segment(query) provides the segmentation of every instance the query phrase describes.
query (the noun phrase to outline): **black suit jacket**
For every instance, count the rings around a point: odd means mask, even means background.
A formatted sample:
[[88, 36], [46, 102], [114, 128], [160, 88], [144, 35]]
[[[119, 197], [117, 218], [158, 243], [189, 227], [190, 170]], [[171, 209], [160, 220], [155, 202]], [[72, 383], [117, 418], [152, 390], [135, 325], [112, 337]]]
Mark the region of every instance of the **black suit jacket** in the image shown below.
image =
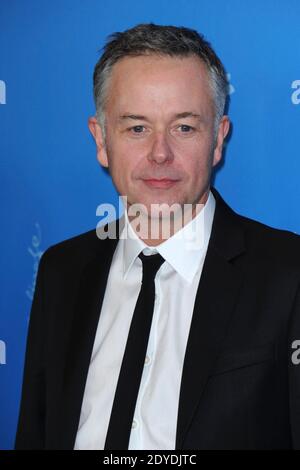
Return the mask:
[[[176, 449], [271, 449], [300, 448], [300, 366], [291, 356], [296, 352], [292, 343], [300, 338], [300, 237], [289, 232], [277, 230], [238, 215], [230, 209], [215, 189], [212, 189], [216, 202], [216, 209], [207, 253], [197, 293], [184, 362], [177, 420]], [[117, 240], [99, 240], [94, 230], [53, 246], [44, 253], [40, 263], [29, 328], [20, 414], [16, 439], [16, 449], [72, 449], [75, 441], [90, 358], [111, 262]]]

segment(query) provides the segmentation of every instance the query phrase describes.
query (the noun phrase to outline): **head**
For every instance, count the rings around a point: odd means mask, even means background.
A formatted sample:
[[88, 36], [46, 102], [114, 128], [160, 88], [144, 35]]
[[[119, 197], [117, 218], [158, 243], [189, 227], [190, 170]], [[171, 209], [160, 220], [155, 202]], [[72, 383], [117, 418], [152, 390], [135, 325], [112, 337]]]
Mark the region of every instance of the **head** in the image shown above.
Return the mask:
[[208, 42], [194, 30], [172, 26], [162, 26], [151, 24], [141, 24], [122, 33], [116, 33], [111, 36], [94, 70], [94, 94], [97, 116], [89, 119], [89, 127], [96, 141], [99, 162], [108, 168], [118, 192], [128, 197], [127, 204], [142, 203], [149, 209], [150, 203], [185, 204], [205, 203], [208, 193], [212, 168], [221, 160], [223, 142], [229, 130], [229, 119], [224, 115], [228, 86], [224, 67]]

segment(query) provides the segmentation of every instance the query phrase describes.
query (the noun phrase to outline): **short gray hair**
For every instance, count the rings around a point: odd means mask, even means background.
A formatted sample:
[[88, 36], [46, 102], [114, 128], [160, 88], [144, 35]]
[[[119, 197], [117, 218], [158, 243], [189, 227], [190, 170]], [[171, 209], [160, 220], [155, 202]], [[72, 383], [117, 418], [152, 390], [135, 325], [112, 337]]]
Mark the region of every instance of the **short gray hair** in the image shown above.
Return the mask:
[[206, 64], [209, 75], [212, 94], [215, 105], [215, 138], [219, 123], [224, 113], [228, 91], [228, 82], [226, 72], [222, 63], [208, 42], [195, 30], [189, 28], [172, 26], [163, 26], [150, 23], [148, 24], [140, 24], [123, 32], [117, 32], [110, 35], [106, 44], [103, 49], [103, 53], [95, 67], [93, 78], [94, 84], [94, 98], [95, 102], [97, 119], [105, 138], [105, 109], [108, 87], [113, 65], [122, 58], [132, 56], [155, 55], [177, 57], [182, 57], [197, 56]]

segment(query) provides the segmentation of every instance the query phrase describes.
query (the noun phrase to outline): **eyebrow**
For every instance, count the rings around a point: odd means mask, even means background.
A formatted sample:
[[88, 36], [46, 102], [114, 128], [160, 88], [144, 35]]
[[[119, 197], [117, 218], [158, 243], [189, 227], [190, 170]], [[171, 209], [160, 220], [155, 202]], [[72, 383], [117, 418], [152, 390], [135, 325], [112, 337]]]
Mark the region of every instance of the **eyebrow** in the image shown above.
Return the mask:
[[[173, 119], [180, 119], [184, 118], [193, 117], [198, 119], [202, 121], [204, 120], [202, 116], [199, 114], [195, 114], [197, 113], [186, 111], [188, 112], [177, 113], [179, 114], [174, 115]], [[147, 117], [142, 115], [128, 114], [124, 114], [119, 117], [119, 120], [122, 121], [127, 119], [134, 120], [148, 121]]]

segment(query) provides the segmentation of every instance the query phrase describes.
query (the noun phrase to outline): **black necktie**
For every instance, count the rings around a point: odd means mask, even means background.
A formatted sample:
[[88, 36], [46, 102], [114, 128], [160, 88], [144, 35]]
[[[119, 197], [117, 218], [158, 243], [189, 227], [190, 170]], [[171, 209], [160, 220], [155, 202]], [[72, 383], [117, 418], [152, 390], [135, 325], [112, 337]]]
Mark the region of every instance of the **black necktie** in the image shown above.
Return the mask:
[[127, 341], [114, 398], [110, 420], [106, 437], [105, 450], [121, 450], [128, 449], [131, 429], [138, 393], [140, 385], [151, 326], [154, 306], [155, 290], [154, 278], [159, 268], [164, 261], [160, 254], [154, 254], [146, 257], [142, 252], [139, 256], [143, 264], [143, 271], [142, 284], [133, 315]]

